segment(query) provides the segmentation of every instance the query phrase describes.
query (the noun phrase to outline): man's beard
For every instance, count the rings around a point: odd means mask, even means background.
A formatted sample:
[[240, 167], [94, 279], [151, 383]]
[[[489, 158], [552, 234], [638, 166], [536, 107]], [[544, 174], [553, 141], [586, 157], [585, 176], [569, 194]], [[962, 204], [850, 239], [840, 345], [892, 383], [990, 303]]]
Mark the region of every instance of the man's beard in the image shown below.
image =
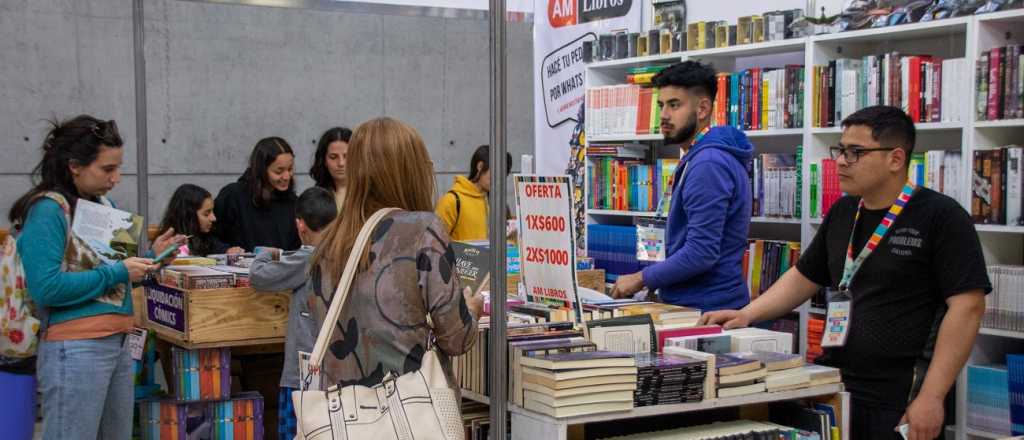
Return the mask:
[[696, 115], [691, 115], [687, 124], [680, 129], [674, 137], [670, 134], [665, 135], [665, 144], [681, 144], [689, 141], [697, 133], [697, 120]]

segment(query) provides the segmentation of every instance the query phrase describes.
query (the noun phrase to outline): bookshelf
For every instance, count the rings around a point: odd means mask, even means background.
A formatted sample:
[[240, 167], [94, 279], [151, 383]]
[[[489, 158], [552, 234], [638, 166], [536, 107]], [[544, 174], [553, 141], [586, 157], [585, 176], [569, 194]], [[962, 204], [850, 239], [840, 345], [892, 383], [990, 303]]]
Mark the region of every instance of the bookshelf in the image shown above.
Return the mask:
[[[915, 152], [943, 150], [961, 152], [960, 203], [970, 212], [970, 173], [974, 150], [1021, 143], [1024, 138], [1024, 119], [976, 121], [974, 107], [977, 80], [974, 66], [982, 53], [996, 47], [1024, 43], [1024, 8], [996, 13], [778, 41], [676, 53], [639, 59], [606, 61], [587, 65], [586, 88], [624, 84], [628, 68], [694, 59], [709, 62], [720, 71], [734, 71], [756, 67], [782, 67], [788, 64], [801, 64], [805, 67], [803, 128], [748, 131], [747, 135], [755, 146], [755, 153], [794, 153], [796, 145], [803, 145], [802, 173], [804, 184], [801, 190], [802, 211], [796, 219], [753, 218], [751, 228], [759, 234], [768, 231], [773, 238], [799, 241], [804, 250], [823, 221], [810, 217], [809, 165], [828, 157], [828, 147], [837, 143], [842, 132], [840, 127], [813, 127], [814, 89], [810, 68], [843, 58], [856, 58], [893, 52], [908, 55], [931, 55], [946, 59], [964, 58], [966, 65], [958, 89], [966, 91], [957, 107], [963, 113], [954, 121], [917, 123], [918, 139]], [[1024, 264], [1024, 226], [980, 224], [976, 226], [988, 264]], [[1005, 353], [1024, 351], [1024, 333], [983, 328], [969, 363], [974, 364], [998, 361]], [[956, 439], [994, 438], [966, 428], [966, 376], [962, 376], [956, 391], [957, 404]], [[651, 157], [678, 157], [678, 150], [673, 146], [664, 146], [660, 135], [643, 135], [633, 139], [588, 138], [588, 143], [625, 141], [649, 144], [652, 151]], [[634, 213], [612, 214], [596, 210], [587, 212], [588, 223], [628, 224], [641, 216]], [[807, 303], [798, 308], [800, 316], [800, 353], [806, 353], [807, 320], [809, 314], [822, 314], [825, 310], [813, 309]], [[752, 238], [766, 238], [752, 234]]]

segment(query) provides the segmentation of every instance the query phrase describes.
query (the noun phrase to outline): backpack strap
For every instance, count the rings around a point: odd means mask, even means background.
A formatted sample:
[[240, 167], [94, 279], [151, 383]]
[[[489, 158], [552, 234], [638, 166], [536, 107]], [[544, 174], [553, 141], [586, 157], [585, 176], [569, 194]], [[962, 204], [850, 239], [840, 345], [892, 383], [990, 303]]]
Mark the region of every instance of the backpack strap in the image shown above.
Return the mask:
[[452, 190], [447, 191], [454, 196], [456, 204], [456, 217], [454, 221], [450, 231], [449, 230], [449, 235], [453, 234], [454, 230], [458, 224], [461, 212], [461, 201], [459, 195]]

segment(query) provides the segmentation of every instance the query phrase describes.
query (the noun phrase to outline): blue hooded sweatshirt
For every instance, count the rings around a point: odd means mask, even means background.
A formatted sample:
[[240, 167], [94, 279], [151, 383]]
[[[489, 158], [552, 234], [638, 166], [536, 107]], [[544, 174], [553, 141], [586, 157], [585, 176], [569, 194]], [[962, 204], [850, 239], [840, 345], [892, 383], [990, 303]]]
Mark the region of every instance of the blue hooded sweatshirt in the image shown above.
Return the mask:
[[[681, 160], [676, 170], [666, 230], [666, 260], [643, 269], [644, 284], [651, 289], [659, 289], [662, 300], [667, 303], [697, 308], [705, 312], [724, 309], [740, 309], [749, 302], [749, 292], [742, 273], [742, 257], [748, 246], [747, 242], [751, 212], [751, 191], [747, 168], [753, 153], [753, 147], [743, 132], [733, 127], [713, 127]], [[685, 168], [686, 172], [681, 183], [679, 178]]]

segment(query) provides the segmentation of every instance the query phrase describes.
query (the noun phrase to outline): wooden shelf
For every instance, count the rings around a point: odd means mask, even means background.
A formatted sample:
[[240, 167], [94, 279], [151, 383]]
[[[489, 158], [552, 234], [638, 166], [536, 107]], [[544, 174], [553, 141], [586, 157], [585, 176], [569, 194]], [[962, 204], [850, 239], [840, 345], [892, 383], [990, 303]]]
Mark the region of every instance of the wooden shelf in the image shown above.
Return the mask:
[[485, 396], [466, 389], [462, 389], [461, 392], [462, 398], [470, 400], [487, 405], [490, 405], [490, 400], [488, 396]]
[[1002, 337], [1014, 339], [1019, 339], [1024, 340], [1024, 332], [1008, 330], [988, 328], [983, 327], [979, 330], [979, 334], [985, 335]]
[[639, 142], [660, 141], [664, 141], [664, 134], [649, 134], [633, 135], [623, 134], [621, 135], [599, 135], [587, 138], [588, 144], [591, 144], [601, 142], [622, 142], [635, 141]]
[[751, 223], [778, 224], [786, 224], [799, 225], [802, 221], [798, 218], [788, 218], [766, 217], [751, 217]]
[[1024, 119], [1006, 119], [1004, 120], [982, 121], [978, 121], [974, 123], [975, 128], [1024, 128]]
[[701, 402], [640, 407], [625, 411], [561, 418], [555, 418], [545, 414], [541, 414], [510, 404], [508, 409], [513, 413], [520, 414], [550, 424], [576, 425], [580, 424], [628, 419], [653, 416], [674, 414], [720, 408], [737, 407], [747, 405], [800, 399], [804, 398], [836, 394], [844, 391], [843, 384], [832, 384], [797, 390], [773, 393], [760, 393], [736, 397], [706, 400]]
[[718, 48], [713, 48], [690, 51], [682, 53], [683, 57], [688, 59], [693, 58], [735, 58], [778, 54], [782, 53], [801, 52], [805, 50], [806, 42], [806, 38], [795, 38], [783, 40], [769, 41], [757, 43]]
[[683, 60], [683, 54], [679, 52], [675, 53], [654, 55], [621, 59], [609, 60], [593, 62], [587, 65], [588, 68], [597, 69], [605, 68], [624, 69], [647, 66], [653, 64], [669, 64]]
[[795, 128], [793, 129], [778, 129], [756, 130], [752, 130], [744, 132], [748, 138], [767, 137], [790, 136], [801, 136], [804, 132], [804, 128]]
[[897, 40], [920, 39], [931, 37], [943, 37], [955, 33], [966, 33], [967, 25], [974, 17], [966, 16], [940, 20], [868, 29], [815, 36], [811, 37], [812, 42], [819, 43], [825, 43], [833, 45], [844, 43], [868, 43]]
[[587, 212], [588, 215], [616, 216], [623, 217], [653, 217], [657, 216], [657, 212], [648, 212], [628, 211], [612, 210], [588, 209]]
[[969, 427], [965, 427], [964, 432], [969, 436], [974, 437], [978, 437], [988, 439], [1002, 439], [1010, 437], [1002, 434], [996, 434], [987, 432]]
[[975, 228], [977, 232], [1001, 233], [1020, 234], [1024, 234], [1024, 226], [992, 225], [994, 224], [975, 224]]

